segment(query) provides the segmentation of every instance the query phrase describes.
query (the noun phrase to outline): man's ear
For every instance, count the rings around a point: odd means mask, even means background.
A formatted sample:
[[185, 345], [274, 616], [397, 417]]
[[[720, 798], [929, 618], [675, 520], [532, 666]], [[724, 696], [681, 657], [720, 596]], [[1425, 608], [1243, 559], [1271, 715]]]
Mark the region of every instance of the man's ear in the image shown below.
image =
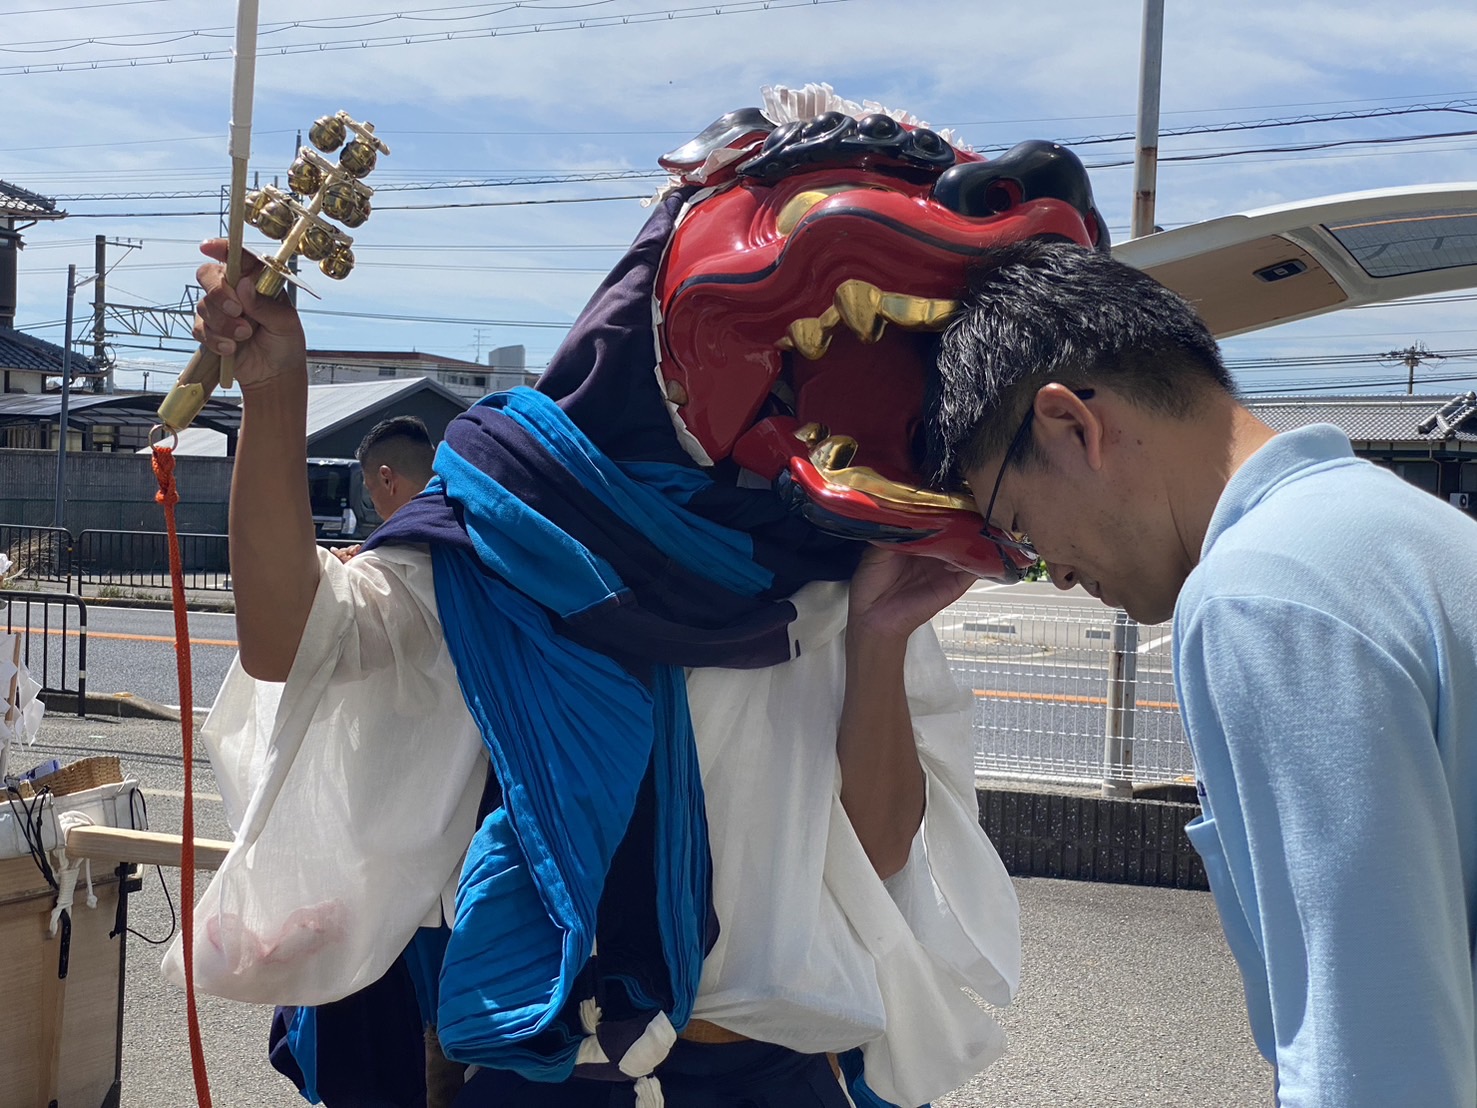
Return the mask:
[[1093, 471], [1101, 470], [1103, 463], [1104, 427], [1096, 412], [1079, 396], [1064, 384], [1052, 382], [1039, 389], [1034, 399], [1033, 437], [1049, 457], [1075, 457]]
[[394, 470], [388, 465], [380, 465], [377, 472], [380, 480], [384, 486], [388, 487], [393, 483], [394, 477]]

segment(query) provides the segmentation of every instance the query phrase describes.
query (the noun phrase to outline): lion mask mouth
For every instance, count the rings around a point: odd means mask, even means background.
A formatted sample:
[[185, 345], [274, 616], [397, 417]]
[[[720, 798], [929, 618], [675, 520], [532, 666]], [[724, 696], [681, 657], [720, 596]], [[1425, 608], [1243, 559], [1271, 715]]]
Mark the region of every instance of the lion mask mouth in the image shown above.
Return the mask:
[[1027, 238], [1054, 238], [1106, 250], [1107, 238], [1079, 159], [1059, 145], [1030, 141], [989, 162], [920, 125], [875, 110], [855, 116], [830, 107], [808, 118], [777, 123], [755, 108], [730, 113], [661, 162], [680, 184], [700, 184], [668, 244], [655, 289], [660, 377], [690, 453], [704, 465], [730, 458], [773, 483], [794, 509], [826, 531], [942, 558], [981, 576], [1016, 578], [1025, 566], [992, 542], [970, 495], [930, 488], [922, 470], [923, 403], [938, 337], [960, 305], [972, 262], [991, 247]]

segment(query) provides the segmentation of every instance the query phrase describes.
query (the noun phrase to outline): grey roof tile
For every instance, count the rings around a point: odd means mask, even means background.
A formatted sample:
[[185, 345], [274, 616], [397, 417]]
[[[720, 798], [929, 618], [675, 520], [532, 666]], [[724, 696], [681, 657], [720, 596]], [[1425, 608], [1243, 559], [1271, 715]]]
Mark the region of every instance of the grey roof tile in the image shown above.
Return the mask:
[[55, 201], [42, 195], [4, 181], [0, 179], [0, 218], [14, 218], [48, 220], [64, 218], [68, 213], [57, 209]]
[[1247, 405], [1257, 416], [1279, 432], [1315, 423], [1328, 423], [1338, 426], [1355, 442], [1415, 442], [1426, 444], [1451, 439], [1470, 442], [1477, 441], [1477, 411], [1468, 414], [1459, 421], [1452, 434], [1444, 435], [1439, 425], [1422, 432], [1421, 428], [1457, 396], [1441, 393], [1419, 393], [1410, 395], [1279, 396], [1248, 399]]
[[[0, 327], [0, 369], [27, 370], [59, 375], [62, 369], [63, 353], [62, 347], [9, 327]], [[73, 358], [73, 373], [84, 373], [93, 371], [92, 360], [74, 351]]]

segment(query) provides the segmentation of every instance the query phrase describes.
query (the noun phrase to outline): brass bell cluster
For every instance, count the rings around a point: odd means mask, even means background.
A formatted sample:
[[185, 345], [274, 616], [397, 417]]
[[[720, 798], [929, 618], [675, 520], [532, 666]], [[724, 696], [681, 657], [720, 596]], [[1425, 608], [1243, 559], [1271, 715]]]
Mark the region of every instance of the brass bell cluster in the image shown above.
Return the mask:
[[[288, 261], [299, 254], [314, 262], [325, 275], [336, 280], [346, 277], [354, 265], [351, 237], [328, 221], [332, 220], [349, 228], [358, 228], [370, 216], [372, 189], [361, 181], [375, 166], [380, 154], [390, 154], [387, 145], [375, 134], [373, 124], [355, 121], [344, 111], [317, 119], [308, 133], [313, 148], [303, 146], [286, 174], [291, 193], [269, 185], [246, 194], [244, 220], [283, 245], [275, 256], [264, 261], [266, 267], [257, 282], [257, 292], [275, 297], [289, 280]], [[336, 163], [322, 155], [336, 151], [340, 152]]]

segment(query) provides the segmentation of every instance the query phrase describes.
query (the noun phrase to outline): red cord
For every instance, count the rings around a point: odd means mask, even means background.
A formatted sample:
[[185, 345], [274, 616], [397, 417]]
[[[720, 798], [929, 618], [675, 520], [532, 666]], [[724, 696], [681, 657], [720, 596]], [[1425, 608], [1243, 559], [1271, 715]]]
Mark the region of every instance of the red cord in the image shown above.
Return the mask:
[[179, 497], [174, 477], [175, 461], [171, 448], [155, 445], [152, 450], [154, 472], [159, 485], [155, 500], [163, 506], [168, 537], [181, 719], [184, 780], [183, 793], [181, 880], [181, 926], [190, 1056], [199, 1108], [211, 1108], [211, 1099], [198, 1018], [193, 971], [195, 881], [195, 853], [193, 787], [193, 691], [189, 633], [175, 511]]

